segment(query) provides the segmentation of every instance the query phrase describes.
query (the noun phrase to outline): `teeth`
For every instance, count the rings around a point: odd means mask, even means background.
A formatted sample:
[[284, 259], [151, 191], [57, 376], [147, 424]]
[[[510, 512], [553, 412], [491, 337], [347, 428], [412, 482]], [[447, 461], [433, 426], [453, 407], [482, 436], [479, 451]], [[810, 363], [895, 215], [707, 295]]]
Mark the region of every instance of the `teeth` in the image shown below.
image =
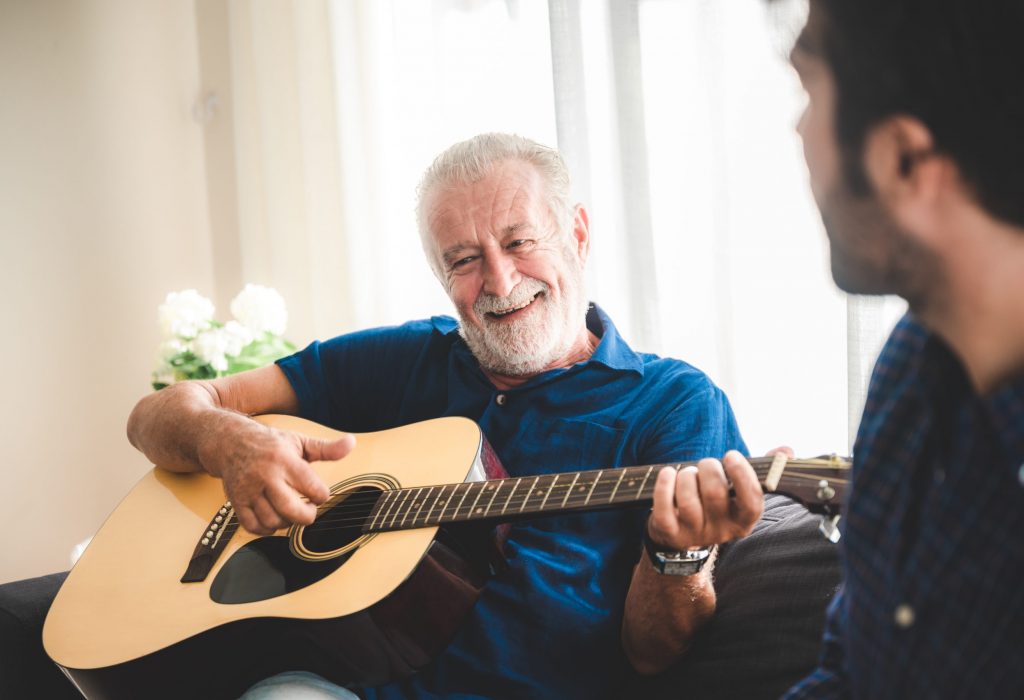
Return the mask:
[[491, 313], [496, 316], [504, 316], [527, 307], [536, 297], [532, 297], [520, 306], [513, 308], [505, 310], [497, 311], [492, 311]]

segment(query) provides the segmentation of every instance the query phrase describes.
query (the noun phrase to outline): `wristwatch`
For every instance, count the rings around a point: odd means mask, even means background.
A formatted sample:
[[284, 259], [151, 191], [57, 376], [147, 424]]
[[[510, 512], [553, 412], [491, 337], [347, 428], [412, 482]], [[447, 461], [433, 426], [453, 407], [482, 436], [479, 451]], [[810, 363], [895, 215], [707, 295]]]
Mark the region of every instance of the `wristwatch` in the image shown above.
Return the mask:
[[678, 576], [691, 576], [701, 571], [715, 549], [714, 545], [680, 552], [674, 551], [658, 551], [657, 546], [650, 537], [649, 532], [645, 526], [644, 533], [644, 548], [655, 570], [660, 574]]

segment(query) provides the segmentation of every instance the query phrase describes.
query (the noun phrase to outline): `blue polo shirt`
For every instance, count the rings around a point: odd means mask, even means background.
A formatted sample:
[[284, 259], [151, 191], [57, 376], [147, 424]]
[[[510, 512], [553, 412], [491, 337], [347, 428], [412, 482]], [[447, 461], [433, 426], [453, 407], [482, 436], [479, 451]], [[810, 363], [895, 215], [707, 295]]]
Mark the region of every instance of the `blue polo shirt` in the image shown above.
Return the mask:
[[[671, 462], [722, 455], [731, 448], [747, 452], [727, 398], [703, 373], [684, 362], [631, 351], [603, 311], [592, 305], [586, 323], [600, 341], [592, 357], [571, 367], [546, 372], [511, 390], [499, 391], [489, 382], [458, 332], [457, 320], [445, 316], [346, 335], [312, 345], [278, 362], [298, 395], [301, 416], [338, 429], [356, 432], [374, 431], [441, 416], [462, 416], [476, 420], [511, 476]], [[505, 549], [509, 566], [492, 579], [449, 648], [423, 671], [404, 681], [359, 691], [367, 698], [614, 698], [628, 668], [620, 643], [622, 612], [633, 566], [638, 559], [645, 509], [535, 519], [512, 525]]]

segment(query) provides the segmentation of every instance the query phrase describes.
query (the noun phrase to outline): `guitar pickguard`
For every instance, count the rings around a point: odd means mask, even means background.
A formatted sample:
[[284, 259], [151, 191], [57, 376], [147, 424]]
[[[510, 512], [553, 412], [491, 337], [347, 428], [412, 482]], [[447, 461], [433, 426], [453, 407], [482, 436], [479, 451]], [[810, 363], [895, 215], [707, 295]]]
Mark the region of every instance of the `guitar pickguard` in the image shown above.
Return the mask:
[[213, 601], [224, 604], [247, 603], [271, 599], [301, 589], [325, 578], [334, 572], [349, 558], [349, 554], [322, 561], [311, 562], [297, 558], [291, 551], [288, 538], [283, 536], [262, 537], [248, 543], [235, 552], [224, 564], [212, 582], [210, 589], [210, 597]]

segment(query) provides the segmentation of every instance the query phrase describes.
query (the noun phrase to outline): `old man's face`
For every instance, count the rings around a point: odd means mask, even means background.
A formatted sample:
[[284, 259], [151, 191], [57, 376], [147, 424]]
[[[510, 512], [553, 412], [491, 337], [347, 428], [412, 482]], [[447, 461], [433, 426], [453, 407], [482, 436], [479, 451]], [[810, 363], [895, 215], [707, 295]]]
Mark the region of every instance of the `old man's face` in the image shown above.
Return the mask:
[[587, 304], [583, 288], [583, 269], [589, 242], [585, 216], [578, 212], [570, 231], [561, 229], [549, 208], [543, 178], [531, 164], [516, 160], [500, 162], [480, 181], [437, 188], [426, 201], [425, 222], [430, 238], [426, 246], [461, 320], [461, 334], [485, 370], [508, 376], [526, 376], [555, 366], [584, 331]]

